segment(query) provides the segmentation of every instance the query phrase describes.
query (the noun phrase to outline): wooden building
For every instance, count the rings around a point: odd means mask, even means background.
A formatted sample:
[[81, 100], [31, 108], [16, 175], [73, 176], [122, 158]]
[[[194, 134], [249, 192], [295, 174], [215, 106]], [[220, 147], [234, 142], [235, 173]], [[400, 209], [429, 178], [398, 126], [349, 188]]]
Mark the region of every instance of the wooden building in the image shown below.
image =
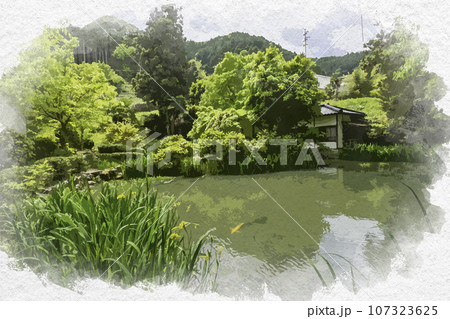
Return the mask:
[[338, 107], [327, 104], [321, 104], [321, 115], [313, 119], [311, 126], [319, 128], [319, 130], [327, 134], [327, 138], [323, 143], [332, 149], [339, 149], [350, 146], [355, 143], [360, 143], [364, 142], [368, 125], [365, 118], [366, 114], [364, 113], [348, 109]]

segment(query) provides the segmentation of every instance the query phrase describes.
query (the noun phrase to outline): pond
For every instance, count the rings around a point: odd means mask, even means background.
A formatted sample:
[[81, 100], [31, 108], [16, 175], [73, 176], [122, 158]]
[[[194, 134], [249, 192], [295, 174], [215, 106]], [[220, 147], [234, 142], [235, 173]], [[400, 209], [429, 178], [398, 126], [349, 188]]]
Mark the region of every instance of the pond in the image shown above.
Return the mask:
[[[407, 243], [410, 250], [401, 252], [413, 259], [414, 245], [420, 241], [424, 232], [438, 229], [442, 222], [443, 212], [437, 207], [429, 204], [424, 190], [428, 178], [420, 167], [370, 164], [328, 168], [246, 176], [205, 176], [198, 179], [176, 178], [170, 182], [158, 182], [154, 185], [161, 196], [172, 193], [180, 204], [176, 207], [181, 219], [193, 223], [189, 226], [194, 236], [198, 236], [215, 227], [216, 248], [222, 250], [220, 267], [217, 279], [219, 294], [228, 297], [250, 299], [261, 299], [267, 290], [285, 300], [308, 300], [324, 284], [331, 285], [335, 274], [349, 290], [356, 291], [385, 278], [389, 272], [391, 259], [407, 246], [399, 243]], [[124, 190], [133, 186], [133, 182], [118, 182], [118, 187]]]

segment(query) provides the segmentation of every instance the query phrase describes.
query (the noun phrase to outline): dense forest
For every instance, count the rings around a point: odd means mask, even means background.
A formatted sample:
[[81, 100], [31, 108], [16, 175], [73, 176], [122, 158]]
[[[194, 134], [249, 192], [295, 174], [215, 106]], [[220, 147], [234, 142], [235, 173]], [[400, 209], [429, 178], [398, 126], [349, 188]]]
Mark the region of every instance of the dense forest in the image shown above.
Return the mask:
[[316, 62], [316, 73], [323, 75], [332, 76], [337, 74], [340, 75], [345, 75], [353, 72], [354, 69], [358, 66], [360, 62], [364, 57], [364, 52], [352, 52], [347, 54], [343, 56], [335, 56], [323, 57], [319, 58]]
[[284, 49], [279, 45], [273, 43], [261, 36], [255, 36], [240, 32], [234, 32], [224, 36], [219, 36], [204, 42], [186, 41], [186, 51], [188, 59], [197, 59], [201, 62], [207, 74], [213, 73], [215, 67], [223, 58], [225, 52], [239, 53], [244, 50], [251, 54], [259, 51], [263, 51], [271, 46], [271, 45], [280, 49], [285, 59], [290, 60], [295, 57], [296, 54], [290, 51]]
[[[204, 42], [186, 41], [186, 50], [188, 59], [196, 59], [200, 61], [207, 74], [211, 74], [214, 70], [214, 68], [223, 58], [225, 52], [239, 53], [244, 50], [249, 53], [253, 53], [259, 51], [263, 51], [272, 45], [280, 49], [285, 59], [289, 60], [295, 57], [295, 53], [285, 49], [261, 36], [255, 36], [240, 32], [234, 32], [227, 35], [214, 38]], [[336, 56], [322, 57], [318, 59], [313, 58], [316, 64], [313, 69], [318, 74], [330, 76], [336, 73], [342, 75], [350, 73], [356, 68], [363, 57], [363, 52], [349, 53], [343, 56]]]

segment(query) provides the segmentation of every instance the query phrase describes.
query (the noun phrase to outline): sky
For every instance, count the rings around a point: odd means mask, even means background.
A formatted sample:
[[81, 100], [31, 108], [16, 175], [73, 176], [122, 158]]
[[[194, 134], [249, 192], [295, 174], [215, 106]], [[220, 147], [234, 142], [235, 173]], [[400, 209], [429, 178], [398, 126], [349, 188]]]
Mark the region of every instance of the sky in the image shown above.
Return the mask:
[[421, 26], [420, 34], [423, 41], [430, 46], [430, 69], [445, 77], [446, 83], [450, 84], [450, 68], [446, 53], [450, 52], [449, 41], [449, 28], [446, 23], [450, 9], [450, 4], [442, 1], [430, 0], [416, 1], [396, 0], [372, 0], [368, 1], [346, 0], [308, 0], [300, 1], [282, 0], [278, 1], [258, 0], [187, 1], [183, 0], [174, 1], [114, 0], [61, 0], [57, 1], [43, 0], [16, 0], [12, 1], [0, 0], [0, 75], [18, 62], [18, 53], [22, 47], [42, 32], [44, 26], [59, 26], [66, 21], [74, 25], [83, 26], [104, 15], [114, 15], [143, 29], [150, 12], [155, 8], [165, 4], [173, 4], [180, 7], [184, 22], [184, 32], [187, 39], [198, 41], [204, 41], [214, 37], [236, 31], [263, 36], [289, 50], [302, 53], [302, 34], [304, 28], [309, 31], [308, 57], [316, 57], [342, 54], [362, 50], [363, 44], [361, 25], [361, 16], [363, 21], [364, 41], [370, 40], [381, 28], [388, 29], [396, 17], [401, 16]]
[[[280, 1], [275, 4], [271, 1], [238, 1], [234, 0], [214, 1], [161, 1], [128, 0], [124, 1], [100, 0], [64, 0], [60, 1], [40, 0], [33, 1], [17, 0], [9, 2], [1, 0], [0, 5], [0, 69], [2, 73], [17, 62], [17, 53], [23, 44], [28, 42], [40, 33], [45, 25], [56, 26], [61, 25], [65, 20], [74, 25], [83, 26], [104, 15], [113, 15], [137, 26], [143, 28], [151, 10], [164, 4], [173, 4], [179, 6], [183, 15], [185, 36], [189, 39], [197, 41], [204, 41], [214, 37], [236, 31], [246, 32], [250, 34], [263, 36], [287, 49], [298, 53], [303, 51], [302, 31], [307, 28], [309, 39], [308, 56], [315, 57], [343, 54], [363, 50], [361, 15], [363, 19], [365, 41], [374, 37], [382, 24], [390, 25], [389, 18], [384, 16], [383, 5], [379, 2], [337, 1], [331, 0]], [[391, 16], [400, 15], [403, 11], [400, 9], [389, 12]]]

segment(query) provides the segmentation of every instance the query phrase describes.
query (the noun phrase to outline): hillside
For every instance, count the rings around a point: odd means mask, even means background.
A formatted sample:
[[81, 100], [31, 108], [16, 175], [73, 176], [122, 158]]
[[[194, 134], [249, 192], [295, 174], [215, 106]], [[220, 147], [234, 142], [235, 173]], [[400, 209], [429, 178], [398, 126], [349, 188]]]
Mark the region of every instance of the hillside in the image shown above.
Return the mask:
[[[282, 52], [286, 60], [292, 59], [295, 55], [295, 53], [287, 50], [261, 36], [255, 36], [240, 32], [234, 32], [224, 36], [220, 36], [204, 42], [187, 41], [186, 46], [186, 50], [188, 59], [195, 59], [200, 60], [207, 74], [211, 74], [214, 70], [214, 68], [222, 59], [225, 52], [239, 53], [243, 50], [253, 53], [259, 51], [263, 51], [271, 45], [278, 47]], [[343, 74], [351, 73], [363, 57], [363, 52], [349, 53], [343, 56], [338, 56], [322, 57], [316, 61], [316, 65], [315, 72], [319, 74], [330, 76], [337, 71]]]
[[68, 29], [71, 34], [79, 39], [80, 44], [92, 49], [105, 46], [109, 44], [111, 45], [115, 45], [114, 41], [105, 33], [105, 29], [113, 39], [120, 43], [123, 37], [128, 34], [140, 32], [138, 28], [120, 19], [110, 16], [104, 16], [82, 27], [70, 26]]
[[[121, 67], [115, 64], [120, 63], [111, 56], [117, 44], [105, 33], [105, 29], [117, 42], [121, 43], [125, 35], [134, 34], [145, 32], [140, 30], [135, 26], [113, 16], [105, 16], [96, 20], [81, 28], [73, 26], [68, 27], [70, 33], [79, 39], [80, 45], [75, 51], [76, 59], [79, 63], [83, 61], [89, 62], [100, 61], [106, 62], [114, 67], [117, 72]], [[186, 41], [186, 52], [188, 60], [195, 58], [201, 62], [207, 74], [211, 74], [214, 70], [214, 68], [222, 59], [225, 52], [239, 53], [244, 50], [250, 53], [259, 51], [263, 51], [271, 45], [279, 48], [282, 52], [285, 59], [289, 60], [296, 56], [294, 52], [285, 49], [261, 36], [256, 36], [241, 32], [234, 32], [224, 36], [219, 36], [204, 42]], [[341, 74], [351, 73], [359, 63], [363, 56], [362, 52], [356, 53], [349, 53], [343, 56], [338, 56], [322, 57], [316, 61], [317, 67], [313, 70], [319, 74], [330, 76], [338, 70]]]
[[111, 61], [114, 60], [112, 54], [117, 46], [116, 40], [120, 44], [123, 40], [124, 36], [141, 32], [137, 27], [113, 16], [104, 16], [88, 24], [83, 27], [69, 26], [68, 30], [72, 36], [77, 37], [79, 41], [79, 47], [75, 48], [74, 52], [76, 63], [87, 62], [94, 62], [101, 61], [109, 64], [117, 69], [116, 65], [117, 61]]
[[225, 52], [239, 53], [243, 50], [253, 53], [258, 51], [262, 51], [269, 47], [271, 44], [281, 49], [283, 55], [286, 60], [292, 59], [295, 55], [295, 53], [284, 49], [279, 45], [273, 43], [261, 36], [255, 36], [240, 32], [234, 32], [224, 36], [220, 36], [204, 42], [187, 41], [186, 48], [187, 56], [189, 60], [195, 58], [201, 62], [207, 74], [211, 74], [214, 70], [214, 68], [222, 59]]
[[348, 53], [343, 56], [335, 56], [323, 57], [317, 60], [316, 63], [317, 67], [316, 72], [322, 75], [332, 76], [334, 72], [339, 72], [341, 76], [350, 73], [357, 67], [364, 56], [364, 52], [357, 52], [355, 53]]

